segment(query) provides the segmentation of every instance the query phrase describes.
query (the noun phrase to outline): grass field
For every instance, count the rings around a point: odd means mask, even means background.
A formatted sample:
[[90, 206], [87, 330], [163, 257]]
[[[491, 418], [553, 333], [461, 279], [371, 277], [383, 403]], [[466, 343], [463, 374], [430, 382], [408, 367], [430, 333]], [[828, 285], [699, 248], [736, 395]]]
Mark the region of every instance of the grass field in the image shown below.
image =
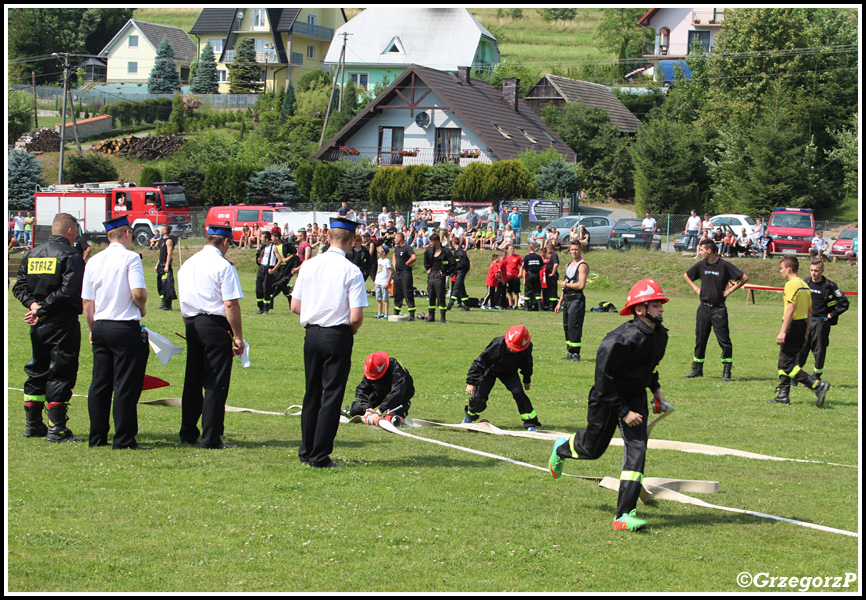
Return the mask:
[[[299, 464], [300, 418], [229, 412], [225, 440], [239, 446], [229, 451], [207, 451], [178, 444], [179, 409], [141, 405], [139, 443], [155, 446], [150, 452], [124, 452], [22, 439], [21, 392], [9, 391], [7, 422], [7, 570], [9, 591], [151, 592], [410, 591], [457, 592], [742, 591], [735, 580], [740, 572], [789, 577], [838, 577], [858, 572], [860, 540], [763, 519], [665, 501], [637, 506], [650, 525], [640, 534], [611, 531], [616, 494], [572, 477], [554, 481], [549, 474], [351, 424], [340, 427], [333, 458], [349, 468], [323, 472]], [[678, 411], [655, 429], [653, 437], [718, 445], [778, 456], [859, 465], [859, 298], [833, 331], [824, 377], [833, 384], [824, 410], [816, 409], [812, 392], [794, 387], [791, 407], [767, 404], [777, 380], [775, 337], [783, 309], [779, 294], [761, 291], [752, 306], [740, 290], [729, 302], [734, 348], [734, 381], [722, 384], [717, 348], [711, 339], [704, 379], [684, 380], [691, 363], [696, 302], [680, 277], [692, 260], [682, 256], [634, 251], [630, 253], [592, 252], [586, 258], [600, 279], [587, 290], [588, 307], [607, 299], [621, 307], [629, 286], [638, 278], [656, 276], [671, 299], [664, 314], [671, 340], [660, 369], [662, 389]], [[466, 370], [485, 345], [512, 324], [524, 323], [533, 335], [535, 370], [530, 394], [544, 429], [571, 432], [585, 425], [587, 395], [593, 379], [595, 347], [624, 317], [587, 312], [582, 363], [567, 363], [560, 317], [554, 314], [480, 310], [449, 313], [447, 325], [373, 321], [374, 300], [355, 342], [346, 405], [350, 401], [367, 353], [385, 349], [412, 372], [417, 390], [409, 416], [456, 424], [462, 419]], [[646, 475], [720, 481], [720, 494], [702, 497], [713, 504], [748, 509], [852, 531], [860, 530], [859, 470], [822, 464], [774, 462], [654, 450], [648, 452]], [[303, 397], [302, 329], [282, 296], [269, 317], [255, 316], [253, 253], [232, 250], [246, 296], [242, 303], [245, 339], [252, 345], [250, 369], [235, 365], [229, 398], [230, 405], [281, 412]], [[444, 429], [423, 429], [417, 435], [545, 466], [552, 444], [529, 439], [504, 438]], [[11, 296], [7, 304], [7, 385], [21, 389], [30, 352], [23, 308]], [[179, 312], [156, 312], [154, 253], [143, 252], [151, 298], [145, 324], [183, 344], [172, 332], [184, 332]], [[171, 387], [144, 392], [142, 400], [180, 396], [184, 369], [183, 352], [165, 368], [151, 355], [147, 372], [171, 382]], [[511, 395], [496, 386], [484, 417], [505, 430], [521, 428]], [[622, 449], [614, 447], [595, 462], [567, 461], [565, 473], [619, 476]], [[779, 285], [777, 261], [738, 260], [756, 283]], [[844, 264], [828, 265], [827, 274], [845, 289], [858, 289], [856, 271]], [[87, 433], [86, 398], [74, 397], [69, 426], [79, 435]], [[92, 367], [91, 351], [83, 344], [76, 393], [86, 395]], [[473, 253], [469, 295], [479, 295], [486, 254]], [[194, 251], [192, 239], [182, 251], [184, 260]]]

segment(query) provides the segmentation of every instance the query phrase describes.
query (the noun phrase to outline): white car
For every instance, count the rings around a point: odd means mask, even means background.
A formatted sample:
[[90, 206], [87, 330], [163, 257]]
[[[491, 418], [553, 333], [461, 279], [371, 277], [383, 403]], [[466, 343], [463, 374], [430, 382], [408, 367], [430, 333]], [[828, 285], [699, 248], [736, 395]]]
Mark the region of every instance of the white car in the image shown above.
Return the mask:
[[752, 236], [754, 228], [757, 224], [756, 220], [748, 215], [738, 214], [724, 214], [714, 216], [710, 219], [713, 223], [715, 228], [727, 226], [737, 235], [740, 235], [744, 227], [747, 235]]

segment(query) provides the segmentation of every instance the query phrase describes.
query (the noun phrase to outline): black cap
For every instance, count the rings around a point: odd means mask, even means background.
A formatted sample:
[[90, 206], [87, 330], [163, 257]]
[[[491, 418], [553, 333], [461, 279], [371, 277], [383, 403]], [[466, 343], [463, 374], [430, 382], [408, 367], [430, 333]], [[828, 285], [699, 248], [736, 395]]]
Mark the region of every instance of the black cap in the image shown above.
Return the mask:
[[103, 223], [106, 233], [114, 229], [121, 227], [130, 225], [127, 216], [123, 215], [123, 216], [116, 217], [108, 220]]

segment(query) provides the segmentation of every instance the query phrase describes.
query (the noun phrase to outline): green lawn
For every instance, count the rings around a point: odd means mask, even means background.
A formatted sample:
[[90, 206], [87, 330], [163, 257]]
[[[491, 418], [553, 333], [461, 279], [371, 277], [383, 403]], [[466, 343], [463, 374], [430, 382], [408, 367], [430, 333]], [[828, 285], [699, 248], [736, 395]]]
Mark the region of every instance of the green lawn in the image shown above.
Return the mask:
[[[564, 477], [555, 481], [546, 473], [352, 424], [340, 427], [333, 458], [349, 468], [323, 472], [299, 464], [300, 419], [296, 417], [228, 413], [225, 440], [239, 447], [218, 453], [179, 445], [180, 409], [141, 405], [139, 442], [156, 447], [148, 452], [124, 452], [22, 439], [21, 392], [9, 390], [7, 424], [7, 588], [13, 592], [268, 592], [333, 591], [460, 592], [740, 591], [738, 573], [793, 577], [841, 576], [858, 572], [859, 540], [779, 522], [666, 501], [637, 506], [650, 525], [639, 534], [611, 531], [616, 494], [587, 481]], [[740, 290], [729, 303], [734, 349], [734, 381], [722, 384], [716, 344], [711, 338], [704, 379], [684, 380], [691, 363], [696, 302], [680, 277], [692, 261], [676, 254], [592, 252], [586, 258], [600, 278], [587, 292], [589, 307], [608, 299], [621, 308], [627, 289], [638, 277], [657, 276], [670, 299], [664, 315], [671, 339], [660, 369], [663, 392], [678, 410], [655, 429], [653, 437], [718, 445], [777, 456], [859, 465], [859, 413], [858, 298], [833, 332], [824, 377], [833, 384], [824, 409], [816, 409], [812, 392], [794, 387], [791, 407], [767, 404], [777, 380], [775, 337], [782, 314], [781, 297], [762, 291], [752, 306]], [[373, 321], [373, 299], [356, 340], [346, 405], [359, 379], [366, 354], [385, 349], [412, 372], [417, 390], [409, 416], [450, 423], [462, 420], [466, 369], [489, 341], [515, 323], [524, 323], [533, 335], [535, 370], [530, 394], [544, 429], [571, 432], [585, 425], [587, 395], [593, 380], [595, 347], [624, 317], [587, 312], [582, 363], [567, 363], [559, 315], [501, 311], [451, 312], [446, 325]], [[852, 468], [650, 450], [646, 476], [719, 480], [720, 494], [701, 496], [711, 503], [767, 513], [852, 531], [859, 530], [858, 470]], [[232, 251], [246, 296], [242, 303], [245, 339], [252, 345], [250, 369], [235, 365], [228, 404], [280, 413], [303, 398], [302, 329], [282, 296], [269, 316], [256, 316], [252, 251]], [[491, 436], [436, 427], [411, 433], [543, 466], [550, 454], [551, 442]], [[23, 308], [9, 295], [7, 347], [8, 387], [21, 389], [30, 352]], [[181, 315], [156, 311], [154, 252], [143, 252], [151, 298], [145, 324], [183, 345]], [[144, 392], [142, 400], [181, 396], [184, 367], [183, 352], [165, 368], [151, 355], [147, 373], [169, 380], [171, 387]], [[613, 447], [598, 462], [567, 461], [565, 473], [618, 477], [623, 450]], [[484, 416], [500, 428], [521, 428], [512, 397], [499, 385]], [[757, 283], [779, 286], [777, 261], [738, 261]], [[79, 435], [88, 433], [86, 398], [74, 397], [69, 426]], [[490, 253], [473, 253], [469, 294], [478, 295]], [[856, 291], [856, 272], [845, 264], [827, 265], [827, 276]], [[84, 342], [75, 393], [87, 395], [92, 355]], [[181, 251], [188, 259], [194, 239]]]

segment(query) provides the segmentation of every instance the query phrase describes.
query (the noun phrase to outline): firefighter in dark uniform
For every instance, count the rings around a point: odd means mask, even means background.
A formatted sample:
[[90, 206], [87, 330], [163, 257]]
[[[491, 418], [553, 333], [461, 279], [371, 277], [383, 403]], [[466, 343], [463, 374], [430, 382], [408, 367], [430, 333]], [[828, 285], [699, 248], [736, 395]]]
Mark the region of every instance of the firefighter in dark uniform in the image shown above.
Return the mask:
[[[78, 221], [71, 214], [61, 213], [54, 218], [50, 238], [23, 256], [12, 293], [29, 310], [23, 319], [30, 327], [32, 355], [24, 370], [28, 377], [24, 385], [24, 398], [26, 421], [24, 437], [46, 437], [47, 442], [83, 441], [67, 428], [68, 406], [77, 377], [81, 336], [81, 331], [78, 317], [82, 312], [81, 292], [85, 266], [82, 256], [72, 245], [78, 235]], [[43, 423], [43, 412], [46, 402], [50, 427]]]
[[259, 265], [256, 280], [256, 294], [258, 310], [255, 314], [269, 314], [269, 310], [273, 309], [273, 302], [275, 278], [274, 274], [282, 263], [283, 259], [275, 243], [271, 243], [271, 232], [262, 232], [260, 247], [257, 253], [257, 261]]
[[157, 290], [162, 301], [157, 310], [172, 310], [171, 305], [172, 301], [177, 299], [173, 267], [173, 252], [178, 238], [171, 237], [172, 226], [167, 224], [161, 227], [162, 236], [160, 241], [158, 262], [155, 267], [155, 271], [157, 275]]
[[[481, 412], [486, 409], [489, 395], [495, 382], [498, 378], [511, 393], [516, 403], [524, 428], [528, 431], [536, 431], [540, 424], [536, 413], [529, 398], [525, 392], [530, 389], [533, 368], [532, 345], [529, 331], [522, 325], [515, 325], [508, 329], [505, 336], [494, 338], [483, 352], [473, 361], [466, 378], [467, 386], [466, 391], [471, 397], [465, 409], [465, 417], [462, 423], [471, 423], [479, 419]], [[522, 377], [522, 385], [518, 371]]]
[[435, 233], [430, 236], [431, 244], [425, 251], [424, 258], [424, 267], [428, 275], [428, 286], [427, 290], [429, 306], [428, 311], [428, 322], [435, 322], [435, 312], [438, 306], [440, 313], [440, 323], [446, 323], [446, 315], [447, 307], [445, 299], [445, 293], [448, 277], [452, 274], [453, 264], [451, 254], [447, 248], [442, 245], [440, 235]]
[[566, 268], [566, 277], [564, 281], [562, 294], [555, 308], [556, 313], [562, 311], [563, 319], [563, 328], [565, 333], [567, 352], [565, 359], [579, 363], [582, 340], [582, 333], [585, 316], [586, 301], [583, 291], [585, 287], [589, 269], [588, 265], [582, 258], [582, 247], [580, 241], [576, 239], [571, 241], [569, 249], [573, 259]]
[[541, 256], [536, 253], [537, 247], [531, 243], [529, 253], [524, 257], [523, 262], [522, 269], [524, 277], [524, 310], [529, 311], [537, 311], [541, 309], [542, 296], [541, 291], [541, 274], [544, 269], [544, 265]]
[[451, 253], [454, 264], [454, 281], [451, 288], [451, 293], [448, 305], [448, 310], [451, 309], [455, 301], [460, 309], [464, 311], [469, 311], [468, 300], [468, 295], [466, 291], [465, 282], [466, 277], [470, 269], [470, 262], [467, 252], [460, 246], [460, 241], [458, 237], [451, 237]]
[[545, 245], [547, 257], [544, 272], [546, 287], [542, 290], [544, 310], [551, 311], [559, 303], [558, 274], [560, 260], [553, 242], [549, 242]]
[[663, 304], [668, 301], [657, 282], [652, 279], [643, 279], [632, 287], [621, 315], [634, 315], [633, 319], [621, 325], [607, 335], [599, 346], [596, 359], [595, 382], [590, 391], [587, 413], [587, 427], [569, 437], [556, 439], [549, 462], [550, 471], [554, 478], [560, 477], [565, 459], [595, 460], [604, 454], [618, 425], [624, 442], [624, 453], [616, 514], [613, 523], [613, 529], [634, 531], [646, 525], [646, 521], [636, 517], [635, 512], [643, 478], [648, 437], [647, 426], [648, 409], [646, 389], [653, 393], [654, 404], [666, 402], [659, 385], [658, 366], [664, 355], [668, 339], [667, 330], [662, 325]]
[[798, 363], [801, 368], [805, 365], [810, 349], [814, 356], [814, 366], [813, 375], [820, 380], [823, 373], [831, 327], [837, 324], [839, 316], [849, 309], [849, 301], [845, 295], [834, 282], [824, 277], [824, 261], [813, 261], [810, 266], [810, 277], [806, 282], [810, 288], [812, 300], [812, 320], [807, 337], [806, 344], [798, 355]]
[[396, 232], [395, 237], [394, 258], [395, 262], [394, 287], [394, 299], [395, 315], [399, 315], [405, 298], [410, 321], [415, 321], [415, 310], [414, 287], [412, 272], [412, 267], [418, 258], [413, 249], [405, 243], [405, 235], [401, 232]]
[[415, 391], [412, 375], [395, 359], [390, 357], [386, 352], [378, 351], [367, 356], [363, 369], [364, 377], [356, 389], [354, 402], [348, 412], [351, 416], [364, 415], [367, 410], [377, 409], [392, 423], [399, 425], [407, 415]]
[[[707, 343], [711, 328], [715, 333], [718, 343], [722, 350], [723, 381], [730, 381], [733, 358], [733, 347], [730, 337], [726, 304], [727, 297], [749, 281], [749, 277], [731, 263], [718, 257], [716, 243], [710, 239], [704, 239], [698, 245], [698, 253], [702, 259], [693, 265], [683, 276], [686, 281], [700, 297], [696, 321], [696, 339], [692, 371], [685, 378], [702, 377]], [[695, 283], [696, 279], [701, 281], [700, 288]], [[731, 287], [727, 285], [732, 281], [736, 282]]]

